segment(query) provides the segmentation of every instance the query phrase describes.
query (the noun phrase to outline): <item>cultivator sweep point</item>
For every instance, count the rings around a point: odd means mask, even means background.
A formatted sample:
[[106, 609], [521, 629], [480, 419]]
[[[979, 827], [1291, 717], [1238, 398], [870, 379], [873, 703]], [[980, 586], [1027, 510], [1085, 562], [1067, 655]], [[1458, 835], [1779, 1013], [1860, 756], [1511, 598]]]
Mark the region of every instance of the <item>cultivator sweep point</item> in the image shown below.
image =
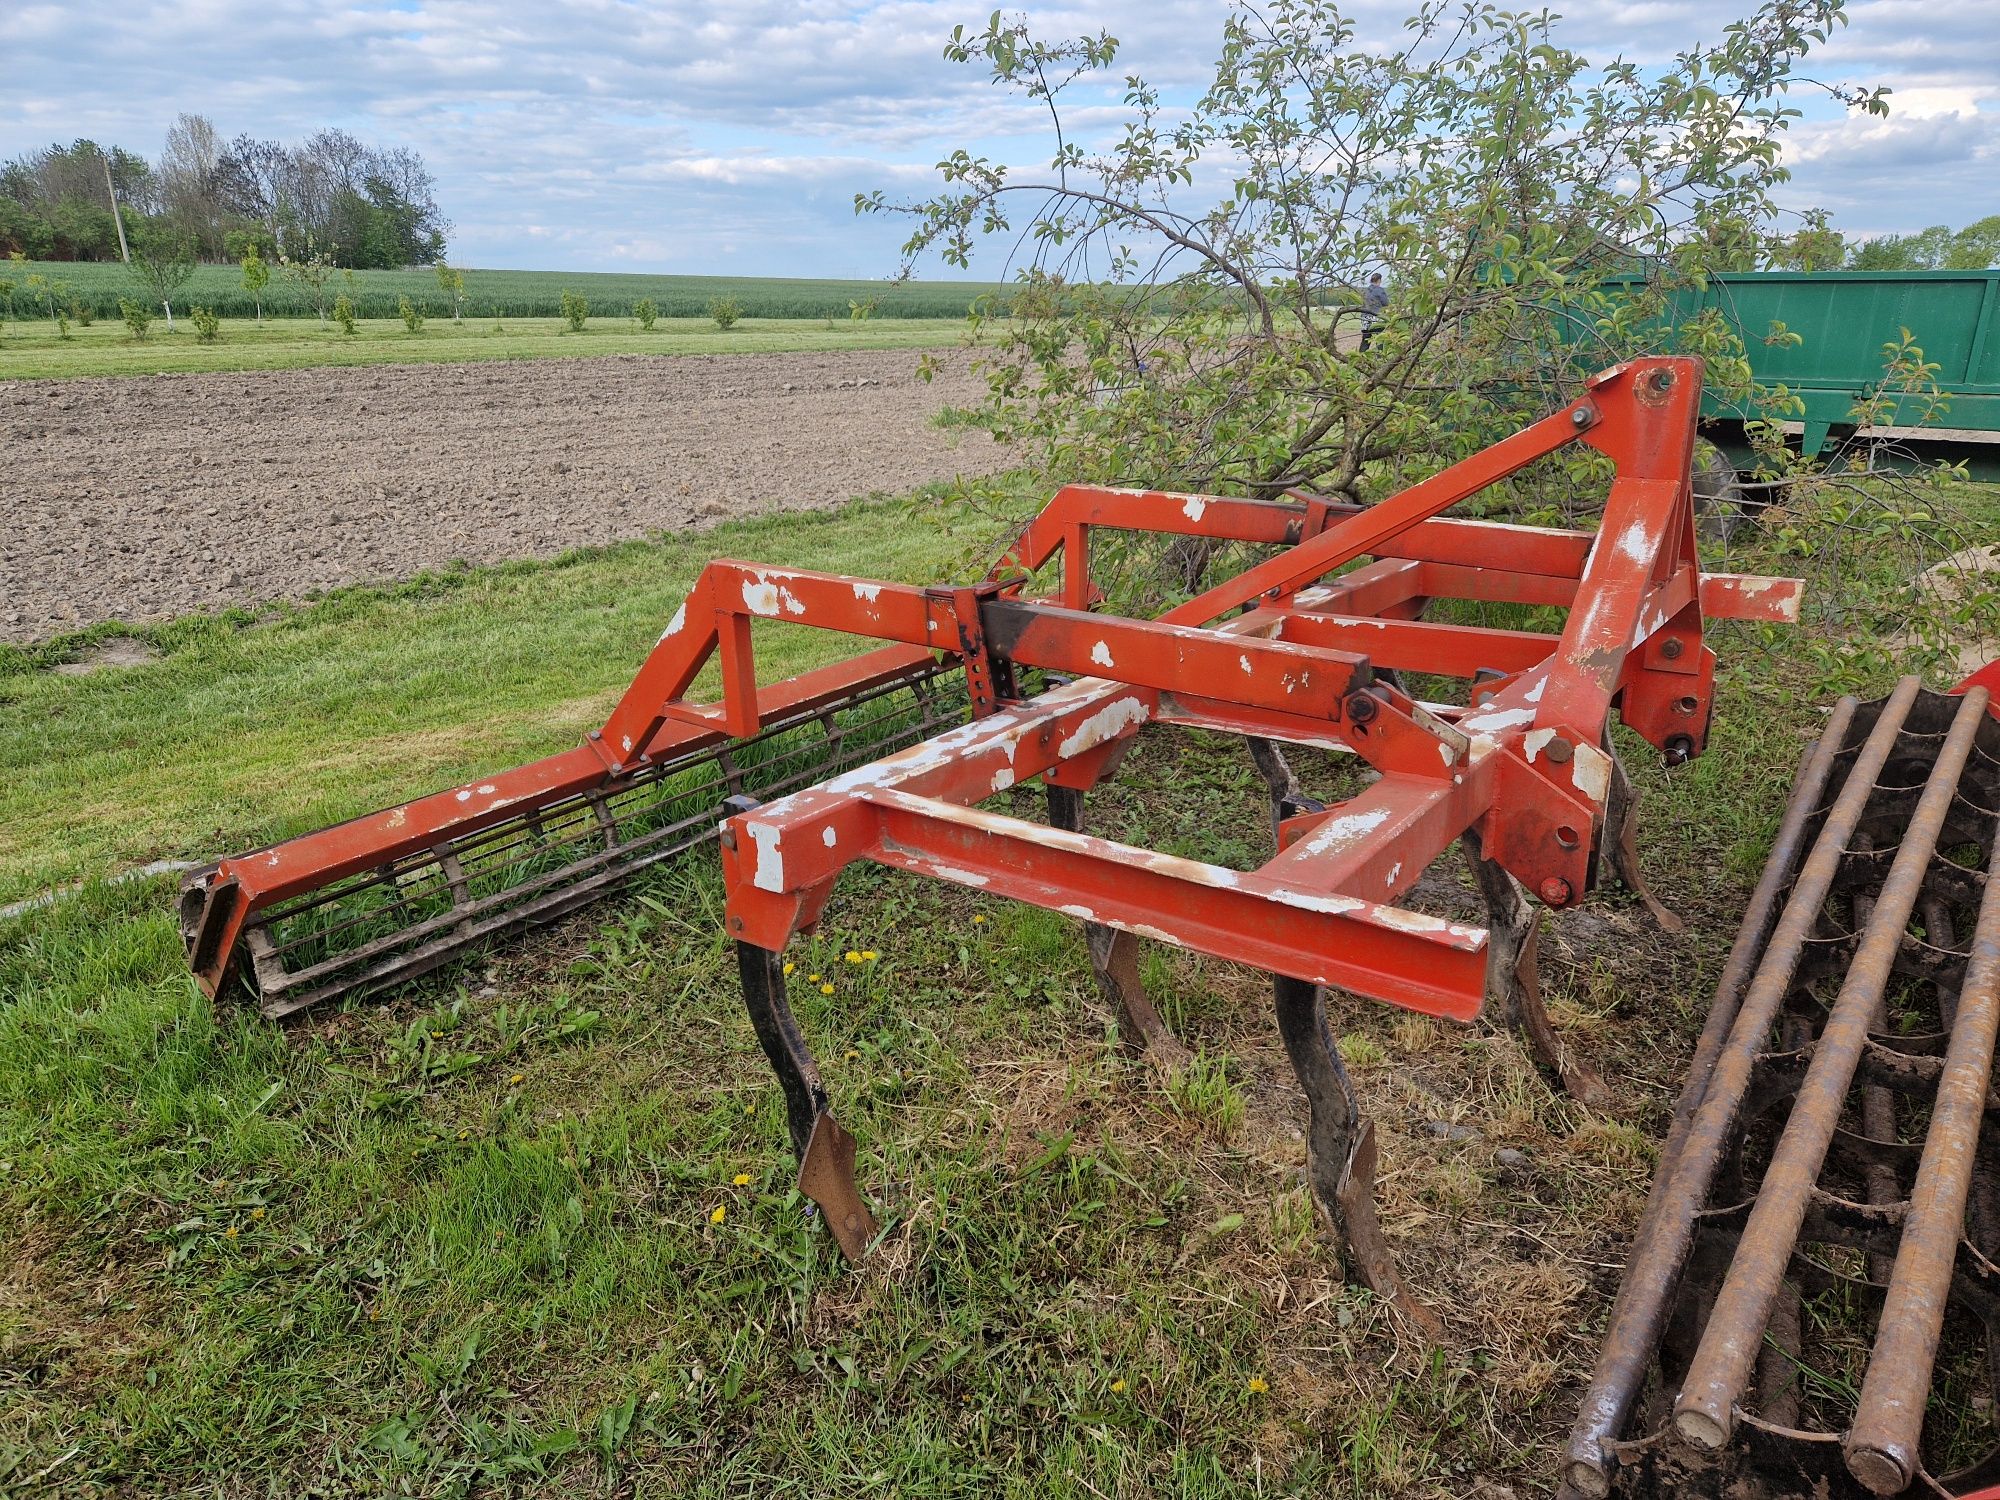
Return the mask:
[[[1806, 760], [1699, 1042], [1567, 1456], [1564, 1478], [1573, 1492], [1731, 1496], [1957, 1494], [2000, 1479], [2000, 1452], [1991, 1429], [2000, 1354], [2000, 1135], [1988, 1125], [1996, 1031], [2000, 1031], [2000, 880], [1993, 879], [2000, 806], [2000, 729], [1984, 686], [1938, 696], [1909, 678], [1879, 704], [1840, 703]], [[1953, 1409], [1979, 1415], [1980, 1431], [1926, 1429], [1927, 1402], [1940, 1389], [1954, 1390]]]
[[[801, 1182], [850, 1256], [866, 1250], [875, 1224], [854, 1180], [855, 1140], [832, 1119], [816, 1065], [786, 1002], [781, 949], [818, 920], [840, 870], [860, 859], [1063, 912], [1082, 924], [1094, 972], [1130, 1043], [1167, 1067], [1182, 1053], [1144, 994], [1135, 955], [1145, 938], [1269, 970], [1280, 1030], [1311, 1107], [1310, 1179], [1363, 1280], [1404, 1305], [1372, 1216], [1373, 1139], [1330, 1040], [1320, 989], [1330, 985], [1437, 1016], [1470, 1021], [1490, 996], [1550, 1068], [1582, 1092], [1597, 1085], [1554, 1038], [1533, 983], [1537, 908], [1575, 906], [1597, 883], [1602, 860], [1637, 889], [1629, 788], [1610, 743], [1612, 714], [1675, 760], [1701, 752], [1708, 731], [1714, 667], [1703, 616], [1795, 621], [1798, 581], [1699, 573], [1689, 487], [1700, 367], [1664, 357], [1607, 369], [1560, 412], [1367, 508], [1310, 497], [1267, 501], [1076, 486], [1061, 489], [982, 584], [938, 589], [728, 561], [711, 562], [603, 728], [580, 750], [229, 861], [189, 882], [183, 919], [195, 972], [215, 995], [242, 960], [273, 1014], [422, 971], [496, 931], [556, 915], [703, 836], [725, 802], [719, 844], [747, 1005], [784, 1090]], [[1190, 726], [1244, 737], [1270, 789], [1277, 848], [1257, 870], [1236, 870], [1127, 846], [1084, 831], [1084, 797], [1149, 725]], [[1108, 613], [1090, 570], [1092, 536], [1110, 529], [1266, 547], [1270, 556], [1154, 619]], [[1571, 442], [1598, 450], [1615, 471], [1595, 534], [1441, 518], [1453, 506]], [[754, 621], [810, 626], [890, 643], [872, 654], [759, 690], [750, 641]], [[1455, 842], [1469, 854], [1492, 921], [1475, 927], [1397, 904]], [[1329, 807], [1303, 794], [1281, 746], [1358, 756], [1376, 775], [1363, 791]], [[1424, 617], [1433, 600], [1546, 606], [1566, 612], [1560, 630], [1499, 629]], [[1039, 779], [1047, 787], [1047, 822], [1002, 815], [976, 804]], [[1465, 703], [1420, 703], [1401, 687], [1403, 672], [1469, 681]], [[718, 702], [685, 697], [711, 658], [721, 665]], [[1060, 559], [1055, 592], [1031, 596], [1028, 578]], [[958, 707], [943, 706], [943, 671], [963, 679]]]

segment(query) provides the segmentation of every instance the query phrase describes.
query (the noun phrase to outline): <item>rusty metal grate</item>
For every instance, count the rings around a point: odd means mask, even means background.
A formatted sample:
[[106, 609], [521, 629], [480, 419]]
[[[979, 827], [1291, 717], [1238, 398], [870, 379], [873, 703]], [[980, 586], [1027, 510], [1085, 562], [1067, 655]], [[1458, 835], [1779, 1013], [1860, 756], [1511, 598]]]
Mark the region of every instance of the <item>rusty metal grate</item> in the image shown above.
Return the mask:
[[[559, 919], [640, 871], [713, 840], [728, 797], [779, 797], [964, 721], [967, 711], [953, 663], [774, 724], [757, 735], [648, 766], [629, 776], [266, 908], [246, 923], [244, 939], [250, 962], [241, 968], [266, 1017], [280, 1018], [337, 996], [368, 994], [423, 974], [505, 933]], [[199, 919], [199, 901], [184, 905], [183, 926]], [[197, 891], [213, 867], [190, 878], [188, 889]]]
[[2000, 883], [1991, 878], [2000, 821], [2000, 731], [1981, 688], [1953, 698], [1925, 691], [1911, 678], [1880, 704], [1841, 703], [1806, 762], [1699, 1045], [1564, 1466], [1568, 1493], [1730, 1496], [1956, 1494], [2000, 1479], [1995, 1419], [2000, 1377], [2000, 1125], [1990, 1079], [2000, 1015]]

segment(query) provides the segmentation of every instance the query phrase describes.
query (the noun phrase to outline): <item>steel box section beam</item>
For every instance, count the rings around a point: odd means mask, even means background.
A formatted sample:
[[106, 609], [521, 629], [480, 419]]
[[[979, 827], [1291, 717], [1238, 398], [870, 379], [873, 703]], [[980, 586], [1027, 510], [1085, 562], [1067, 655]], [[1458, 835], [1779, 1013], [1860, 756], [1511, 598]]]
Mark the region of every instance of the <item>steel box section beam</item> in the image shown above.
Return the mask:
[[1306, 982], [1343, 988], [1430, 1015], [1469, 1022], [1484, 1003], [1486, 931], [1352, 897], [1296, 889], [1258, 873], [1242, 873], [957, 805], [880, 788], [860, 795], [876, 820], [876, 836], [864, 853], [872, 861], [1035, 905]]

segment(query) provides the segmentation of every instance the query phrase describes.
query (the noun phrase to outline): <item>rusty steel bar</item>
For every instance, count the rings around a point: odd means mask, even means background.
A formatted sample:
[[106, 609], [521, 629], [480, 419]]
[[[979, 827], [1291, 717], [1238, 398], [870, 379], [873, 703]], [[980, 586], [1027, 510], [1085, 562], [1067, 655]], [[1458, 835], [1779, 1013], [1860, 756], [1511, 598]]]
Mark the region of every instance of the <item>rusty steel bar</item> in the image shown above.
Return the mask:
[[[2000, 722], [1982, 689], [1947, 698], [1906, 681], [1886, 704], [1840, 707], [1802, 767], [1779, 839], [1725, 973], [1704, 1036], [1726, 1036], [1707, 1071], [1698, 1057], [1683, 1094], [1688, 1129], [1668, 1141], [1583, 1410], [1565, 1453], [1562, 1496], [1812, 1496], [1819, 1500], [1967, 1493], [2000, 1477], [2000, 1453], [1978, 1404], [2000, 1396], [2000, 1273], [1991, 1257], [1999, 1141], [1984, 1126], [2000, 1112], [1991, 1077], [2000, 1034]], [[1779, 919], [1768, 916], [1789, 865], [1798, 871]], [[1795, 853], [1818, 822], [1809, 855]]]
[[1747, 1384], [1772, 1308], [1882, 996], [1977, 733], [1986, 716], [1988, 697], [1982, 688], [1964, 697], [1946, 742], [1907, 829], [1794, 1103], [1733, 1261], [1675, 1405], [1674, 1426], [1683, 1437], [1710, 1449], [1724, 1445], [1734, 1428], [1736, 1403]]
[[[1778, 830], [1717, 984], [1708, 1017], [1696, 1042], [1686, 1081], [1676, 1102], [1649, 1197], [1634, 1237], [1634, 1258], [1659, 1235], [1666, 1188], [1730, 1031], [1822, 809], [1827, 789], [1859, 704], [1849, 695], [1838, 700], [1823, 731], [1800, 763]], [[1669, 1288], [1665, 1283], [1628, 1277], [1621, 1285], [1610, 1315], [1602, 1352], [1578, 1422], [1568, 1441], [1565, 1478], [1587, 1496], [1608, 1493], [1607, 1443], [1622, 1431], [1657, 1336]]]
[[1695, 1223], [1721, 1160], [1738, 1101], [1749, 1083], [1755, 1056], [1772, 1025], [1840, 867], [1841, 855], [1860, 821], [1876, 776], [1885, 764], [1920, 688], [1915, 679], [1906, 679], [1884, 707], [1801, 868], [1761, 960], [1733, 1016], [1701, 1097], [1691, 1110], [1679, 1149], [1656, 1177], [1653, 1219], [1631, 1250], [1613, 1320], [1569, 1444], [1566, 1477], [1580, 1492], [1597, 1500], [1609, 1495], [1616, 1461], [1609, 1444], [1622, 1432], [1643, 1370], [1658, 1343], [1674, 1288], [1692, 1245]]
[[1850, 1472], [1876, 1494], [1897, 1494], [1909, 1486], [1918, 1465], [1917, 1447], [1970, 1192], [2000, 1018], [2000, 880], [1988, 878], [1975, 927], [1967, 970], [1958, 994], [1951, 1040], [1880, 1321], [1880, 1326], [1844, 1451]]

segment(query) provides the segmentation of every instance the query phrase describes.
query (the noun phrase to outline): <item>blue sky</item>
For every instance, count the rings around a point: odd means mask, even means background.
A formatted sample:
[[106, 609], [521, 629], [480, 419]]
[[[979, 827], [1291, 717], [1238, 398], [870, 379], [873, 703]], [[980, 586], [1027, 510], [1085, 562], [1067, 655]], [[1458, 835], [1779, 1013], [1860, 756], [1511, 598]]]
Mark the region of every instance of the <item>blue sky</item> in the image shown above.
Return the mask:
[[[1032, 114], [998, 95], [980, 70], [945, 63], [940, 51], [954, 24], [981, 25], [991, 5], [969, 0], [624, 3], [616, 0], [138, 0], [112, 5], [9, 2], [0, 101], [0, 156], [83, 135], [156, 154], [167, 126], [181, 110], [206, 113], [221, 132], [294, 138], [331, 124], [378, 143], [414, 145], [434, 167], [458, 262], [473, 266], [867, 277], [893, 273], [901, 227], [852, 215], [855, 191], [921, 192], [941, 154], [961, 144], [1021, 164], [1047, 157]], [[2000, 211], [2000, 4], [1993, 0], [1851, 0], [1851, 26], [1835, 34], [1811, 71], [1896, 90], [1887, 122], [1812, 107], [1788, 146], [1791, 207], [1825, 206], [1850, 234], [1903, 231]], [[1026, 8], [1038, 31], [1059, 36], [1106, 28], [1122, 41], [1120, 64], [1185, 97], [1199, 89], [1214, 57], [1224, 8], [1217, 0], [1103, 0]], [[1740, 2], [1583, 0], [1563, 7], [1558, 39], [1593, 58], [1655, 63], [1742, 13]], [[1361, 40], [1391, 41], [1409, 7], [1403, 0], [1355, 0]]]

